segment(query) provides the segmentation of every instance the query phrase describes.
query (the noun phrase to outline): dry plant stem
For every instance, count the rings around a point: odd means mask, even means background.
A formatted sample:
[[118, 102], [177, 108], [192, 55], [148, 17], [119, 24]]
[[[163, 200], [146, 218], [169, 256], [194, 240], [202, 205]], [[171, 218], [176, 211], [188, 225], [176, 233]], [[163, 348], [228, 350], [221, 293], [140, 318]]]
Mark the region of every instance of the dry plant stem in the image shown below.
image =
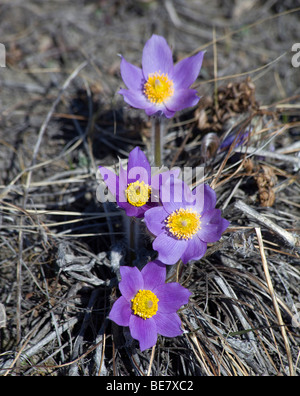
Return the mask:
[[156, 345], [155, 344], [152, 348], [151, 356], [149, 364], [148, 373], [147, 371], [147, 376], [150, 376], [151, 375], [151, 371], [154, 358]]
[[272, 152], [265, 150], [260, 149], [262, 148], [246, 147], [241, 147], [233, 149], [235, 152], [244, 153], [260, 156], [271, 158], [281, 161], [294, 164], [299, 167], [300, 167], [300, 159], [296, 157], [285, 155], [280, 153]]
[[214, 63], [214, 103], [216, 111], [217, 111], [218, 107], [218, 84], [217, 77], [218, 73], [217, 54], [217, 46], [216, 35], [215, 26], [213, 29], [213, 40], [214, 44], [213, 45]]
[[[250, 29], [260, 24], [264, 24], [268, 21], [293, 13], [299, 12], [300, 11], [300, 7], [298, 7], [290, 10], [284, 11], [275, 15], [269, 16], [265, 18], [259, 20], [253, 23], [247, 25], [235, 30], [231, 31], [215, 40], [218, 42], [226, 40], [234, 35], [239, 33], [245, 29]], [[214, 40], [211, 41], [197, 48], [187, 56], [191, 56], [204, 49], [214, 44]]]
[[[67, 79], [63, 85], [59, 94], [48, 113], [46, 118], [40, 129], [38, 139], [35, 146], [33, 154], [32, 162], [31, 166], [34, 166], [36, 163], [36, 159], [42, 140], [44, 134], [47, 128], [49, 122], [58, 104], [59, 103], [64, 92], [68, 87], [71, 82], [87, 64], [89, 62], [85, 61], [79, 65]], [[26, 186], [27, 190], [28, 189], [30, 185], [32, 173], [31, 169], [28, 174]]]
[[[22, 346], [14, 359], [9, 359], [1, 368], [0, 373], [6, 369], [4, 376], [7, 376], [11, 371], [17, 362], [21, 362], [24, 358], [28, 359], [40, 352], [48, 344], [57, 338], [57, 331], [53, 330], [52, 332], [48, 333], [46, 337], [31, 347], [27, 349], [25, 349], [31, 338], [31, 335], [29, 336]], [[79, 317], [72, 318], [59, 327], [58, 330], [59, 335], [60, 335], [67, 330], [73, 327], [79, 321]]]
[[294, 236], [290, 233], [267, 218], [263, 215], [260, 214], [256, 211], [240, 200], [235, 203], [235, 207], [242, 211], [248, 216], [252, 218], [262, 225], [266, 227], [275, 233], [281, 238], [290, 246], [300, 252], [300, 241], [298, 237]]
[[135, 252], [137, 248], [138, 244], [138, 224], [136, 224], [136, 220], [134, 218], [130, 217], [128, 217], [124, 212], [123, 217], [123, 222], [125, 230], [125, 237], [127, 241], [127, 250], [130, 263], [134, 262], [135, 256]]
[[151, 131], [151, 145], [152, 157], [154, 160], [154, 166], [159, 167], [159, 169], [162, 165], [163, 163], [163, 147], [164, 135], [165, 119], [162, 117], [158, 116], [154, 116], [151, 120], [152, 124]]
[[261, 231], [259, 227], [255, 229], [259, 245], [260, 252], [262, 260], [263, 267], [266, 279], [270, 294], [271, 295], [275, 311], [277, 316], [285, 346], [287, 354], [289, 364], [290, 376], [294, 376], [294, 371], [291, 353], [290, 347], [286, 331], [284, 322], [283, 322], [276, 295], [275, 295], [273, 286], [269, 271], [267, 260], [265, 255], [263, 241]]
[[[36, 163], [36, 158], [45, 132], [52, 116], [64, 92], [68, 87], [71, 82], [78, 74], [87, 64], [89, 62], [85, 61], [86, 62], [81, 63], [67, 79], [63, 85], [58, 96], [54, 102], [46, 118], [41, 127], [39, 132], [38, 139], [34, 148], [31, 167], [29, 171], [28, 171], [24, 195], [23, 206], [24, 210], [26, 209], [28, 197], [28, 191], [31, 184], [32, 174], [32, 170]], [[22, 272], [23, 238], [23, 216], [20, 220], [19, 245], [19, 249], [17, 269], [17, 307], [16, 311], [17, 333], [17, 343], [20, 343], [22, 337], [21, 330], [21, 310], [22, 288]]]

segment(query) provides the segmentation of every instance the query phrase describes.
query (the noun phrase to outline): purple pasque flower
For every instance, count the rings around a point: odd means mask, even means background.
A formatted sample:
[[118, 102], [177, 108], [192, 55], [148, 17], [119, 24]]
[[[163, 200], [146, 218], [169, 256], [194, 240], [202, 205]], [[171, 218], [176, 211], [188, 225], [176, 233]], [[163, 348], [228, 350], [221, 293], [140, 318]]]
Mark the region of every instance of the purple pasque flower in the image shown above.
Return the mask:
[[154, 34], [146, 43], [143, 50], [142, 61], [142, 69], [129, 63], [122, 57], [120, 69], [123, 80], [128, 89], [122, 89], [118, 92], [123, 95], [125, 101], [134, 108], [144, 109], [148, 116], [158, 113], [163, 114], [168, 118], [173, 117], [176, 112], [196, 105], [200, 99], [197, 95], [197, 91], [190, 88], [198, 76], [202, 65], [203, 57], [205, 52], [200, 52], [193, 56], [184, 59], [173, 65], [172, 51], [163, 37]]
[[144, 215], [145, 211], [158, 205], [159, 201], [159, 195], [160, 187], [172, 174], [175, 178], [179, 176], [180, 169], [175, 169], [153, 175], [151, 173], [151, 168], [147, 158], [140, 148], [137, 147], [130, 152], [128, 161], [127, 170], [124, 169], [120, 162], [119, 175], [117, 175], [112, 171], [104, 167], [99, 167], [100, 172], [106, 185], [111, 193], [115, 198], [118, 206], [125, 210], [125, 211], [128, 216], [141, 217]]
[[247, 141], [252, 130], [252, 127], [248, 127], [243, 131], [238, 131], [238, 133], [233, 133], [228, 135], [225, 139], [220, 145], [220, 150], [228, 149], [233, 143], [235, 140], [235, 147], [233, 148], [236, 148], [242, 145], [246, 144]]
[[170, 265], [174, 264], [181, 259], [185, 265], [191, 260], [197, 260], [203, 257], [207, 249], [207, 243], [212, 243], [218, 241], [221, 237], [222, 233], [227, 229], [229, 222], [221, 217], [221, 211], [215, 208], [216, 202], [216, 195], [213, 189], [205, 184], [200, 185], [191, 191], [187, 184], [179, 180], [170, 180], [170, 183], [165, 184], [161, 189], [161, 196], [162, 206], [149, 209], [145, 214], [145, 222], [150, 232], [156, 237], [153, 243], [153, 247], [158, 253], [158, 259], [164, 263]]
[[181, 325], [181, 321], [177, 313], [180, 307], [188, 302], [191, 292], [178, 283], [165, 283], [166, 277], [166, 266], [158, 260], [145, 264], [145, 266], [140, 272], [137, 267], [131, 267], [121, 266], [120, 270], [122, 281], [118, 284], [122, 295], [114, 304], [109, 315], [110, 319], [120, 326], [129, 326], [131, 336], [139, 341], [141, 351], [150, 348], [156, 344], [157, 338], [157, 334], [167, 337], [175, 337], [182, 334]]

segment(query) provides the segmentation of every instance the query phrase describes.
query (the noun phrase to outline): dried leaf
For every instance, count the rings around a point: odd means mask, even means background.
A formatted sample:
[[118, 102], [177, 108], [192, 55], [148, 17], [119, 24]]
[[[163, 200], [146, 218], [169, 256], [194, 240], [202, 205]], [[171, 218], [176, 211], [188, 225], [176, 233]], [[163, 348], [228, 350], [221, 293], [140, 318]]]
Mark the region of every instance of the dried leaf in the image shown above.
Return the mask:
[[202, 140], [201, 149], [201, 156], [203, 160], [204, 161], [205, 161], [213, 157], [216, 153], [220, 145], [220, 140], [217, 134], [215, 133], [207, 133]]

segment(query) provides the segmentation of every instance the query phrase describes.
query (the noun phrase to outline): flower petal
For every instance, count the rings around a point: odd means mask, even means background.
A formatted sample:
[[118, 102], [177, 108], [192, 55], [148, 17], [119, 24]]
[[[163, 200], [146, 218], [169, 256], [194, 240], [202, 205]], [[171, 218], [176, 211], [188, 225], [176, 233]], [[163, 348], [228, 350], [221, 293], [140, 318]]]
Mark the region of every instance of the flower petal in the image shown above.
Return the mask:
[[142, 70], [136, 66], [126, 61], [124, 57], [122, 57], [120, 68], [122, 78], [126, 86], [131, 90], [138, 91], [142, 91], [144, 83], [144, 79]]
[[99, 169], [99, 171], [102, 176], [103, 180], [111, 193], [115, 198], [118, 194], [119, 177], [112, 171], [110, 169], [100, 166]]
[[192, 193], [188, 185], [179, 179], [174, 179], [172, 175], [164, 184], [161, 188], [161, 192], [160, 197], [163, 204], [165, 210], [170, 214], [177, 210], [186, 206], [190, 206], [194, 204], [195, 198]]
[[156, 312], [158, 313], [153, 317], [155, 321], [156, 325], [157, 333], [163, 336], [168, 337], [176, 337], [182, 334], [183, 332], [181, 328], [181, 321], [177, 313], [172, 313], [168, 314]]
[[151, 116], [156, 114], [159, 116], [163, 115], [167, 118], [171, 118], [175, 115], [175, 111], [170, 111], [169, 108], [168, 110], [164, 104], [156, 105], [158, 104], [152, 104], [149, 102], [148, 108], [145, 108], [145, 111], [148, 116]]
[[124, 207], [120, 204], [127, 203], [127, 198], [125, 194], [125, 190], [126, 190], [128, 186], [127, 173], [127, 172], [123, 167], [120, 159], [119, 164], [119, 181], [117, 199], [117, 203], [120, 207]]
[[200, 72], [205, 51], [203, 51], [191, 57], [186, 58], [178, 62], [174, 67], [173, 81], [174, 81], [175, 88], [180, 89], [185, 89], [190, 87], [194, 82], [197, 78]]
[[172, 237], [167, 235], [167, 233], [163, 232], [156, 237], [155, 241], [154, 239], [153, 246], [154, 250], [158, 251], [159, 255], [158, 256], [158, 260], [168, 265], [172, 265], [178, 262], [186, 249], [187, 245], [187, 241], [183, 240], [178, 240]]
[[193, 107], [199, 102], [200, 98], [197, 91], [192, 89], [175, 89], [173, 96], [165, 103], [166, 106], [169, 111], [174, 111], [174, 112], [182, 110], [186, 108]]
[[178, 179], [181, 171], [180, 168], [174, 168], [169, 171], [166, 171], [162, 172], [152, 175], [151, 182], [152, 191], [153, 190], [155, 190], [156, 194], [160, 195], [160, 190], [162, 186], [166, 183], [168, 179], [172, 177], [174, 181], [177, 177]]
[[138, 340], [140, 344], [140, 350], [143, 351], [155, 345], [157, 341], [157, 332], [156, 323], [153, 317], [146, 320], [140, 317], [135, 315], [131, 315], [129, 323], [130, 333], [133, 338]]
[[173, 61], [172, 52], [165, 39], [161, 36], [153, 35], [146, 43], [143, 50], [142, 61], [142, 68], [145, 80], [147, 80], [149, 74], [157, 72], [171, 74], [173, 73]]
[[222, 234], [226, 231], [230, 224], [231, 223], [227, 220], [223, 218], [221, 218], [221, 222], [220, 229]]
[[140, 208], [142, 207], [136, 207], [128, 203], [119, 203], [118, 206], [123, 209], [124, 209], [127, 216], [130, 217], [140, 217], [144, 213]]
[[144, 289], [153, 291], [155, 289], [160, 285], [165, 285], [166, 275], [166, 267], [164, 264], [157, 260], [155, 260], [155, 261], [147, 263], [141, 271], [144, 281]]
[[115, 303], [113, 305], [109, 315], [109, 319], [113, 321], [120, 326], [129, 326], [130, 317], [132, 314], [132, 312], [130, 304], [125, 298], [126, 297], [121, 296], [121, 297], [117, 299]]
[[225, 219], [221, 218], [221, 211], [217, 208], [205, 213], [201, 218], [201, 228], [197, 234], [200, 239], [205, 242], [212, 243], [218, 241], [221, 237], [222, 233], [226, 230], [230, 223]]
[[207, 243], [213, 243], [219, 240], [221, 236], [221, 234], [218, 230], [218, 226], [217, 226], [214, 224], [209, 224], [201, 228], [197, 235], [203, 241]]
[[117, 92], [122, 95], [123, 95], [125, 102], [129, 104], [131, 106], [138, 109], [146, 109], [149, 107], [149, 103], [142, 91], [136, 90], [132, 90], [122, 89]]
[[144, 181], [144, 183], [150, 185], [151, 183], [151, 168], [148, 160], [146, 156], [140, 148], [137, 147], [131, 151], [129, 155], [127, 171], [128, 184], [137, 181], [137, 180]]
[[119, 288], [122, 294], [129, 303], [131, 300], [136, 294], [139, 290], [144, 288], [144, 282], [143, 277], [140, 271], [139, 271], [137, 267], [133, 267], [121, 266], [120, 268], [121, 280], [119, 284]]
[[188, 303], [191, 292], [179, 284], [180, 283], [169, 283], [163, 284], [157, 287], [154, 292], [156, 296], [157, 296], [159, 300], [158, 307], [158, 313], [173, 313], [180, 309], [182, 305], [184, 305]]
[[170, 118], [174, 117], [174, 116], [176, 112], [168, 109], [168, 108], [164, 106], [164, 109], [163, 107], [162, 112], [166, 118]]
[[202, 184], [198, 186], [193, 190], [193, 194], [195, 197], [195, 210], [199, 213], [207, 212], [213, 210], [215, 207], [217, 199], [215, 191], [208, 185], [206, 184]]
[[168, 215], [164, 208], [159, 206], [148, 210], [145, 214], [144, 217], [146, 225], [149, 230], [152, 234], [157, 236], [158, 235], [164, 230], [165, 226], [165, 222], [164, 222]]
[[181, 257], [183, 264], [187, 264], [190, 260], [198, 260], [203, 257], [207, 249], [207, 243], [206, 243], [199, 239], [197, 235], [192, 238], [192, 239], [188, 240], [187, 247], [185, 251]]
[[135, 208], [138, 210], [135, 213], [134, 217], [140, 218], [144, 217], [145, 212], [151, 208], [153, 208], [148, 205], [149, 204], [145, 204], [145, 205]]

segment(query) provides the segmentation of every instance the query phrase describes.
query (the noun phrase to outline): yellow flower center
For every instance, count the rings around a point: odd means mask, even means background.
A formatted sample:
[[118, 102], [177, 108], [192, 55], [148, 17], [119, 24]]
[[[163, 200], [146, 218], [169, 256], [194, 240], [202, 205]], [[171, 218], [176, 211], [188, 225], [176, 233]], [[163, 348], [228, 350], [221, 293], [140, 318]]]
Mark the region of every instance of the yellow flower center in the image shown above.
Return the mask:
[[135, 297], [131, 300], [132, 304], [132, 309], [135, 315], [137, 315], [144, 319], [146, 319], [150, 318], [156, 314], [158, 309], [158, 302], [159, 300], [155, 294], [149, 290], [139, 290]]
[[201, 228], [201, 223], [200, 218], [201, 216], [197, 212], [190, 209], [186, 209], [180, 208], [167, 217], [165, 221], [167, 227], [171, 234], [173, 234], [176, 238], [181, 239], [186, 239], [184, 240], [191, 239]]
[[138, 207], [145, 205], [149, 200], [151, 193], [151, 187], [143, 182], [137, 181], [133, 183], [130, 183], [125, 191], [126, 197], [127, 197], [127, 201], [132, 205]]
[[164, 102], [168, 99], [174, 94], [173, 81], [169, 79], [167, 74], [162, 73], [155, 73], [149, 74], [148, 79], [144, 86], [144, 92], [146, 96], [149, 101], [155, 104], [160, 104]]

